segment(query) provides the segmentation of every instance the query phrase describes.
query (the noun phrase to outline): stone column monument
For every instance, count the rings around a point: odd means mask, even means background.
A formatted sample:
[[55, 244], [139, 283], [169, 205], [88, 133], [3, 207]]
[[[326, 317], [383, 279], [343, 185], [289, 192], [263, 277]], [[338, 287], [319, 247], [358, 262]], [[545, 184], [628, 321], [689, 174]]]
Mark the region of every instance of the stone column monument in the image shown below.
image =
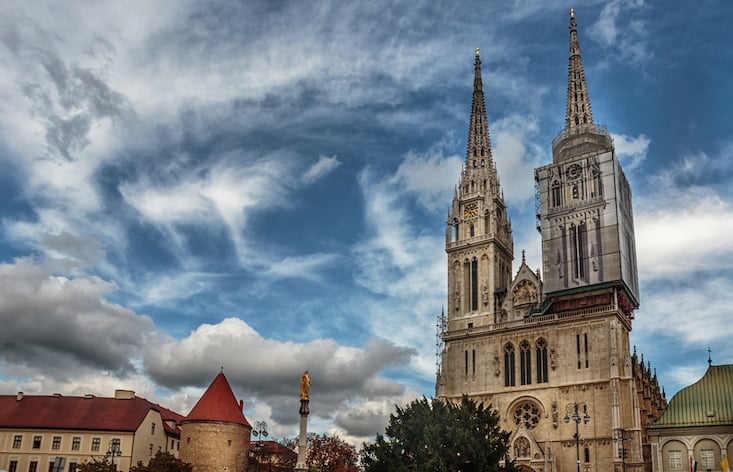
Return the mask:
[[311, 383], [308, 372], [306, 369], [301, 378], [300, 385], [300, 407], [299, 411], [300, 417], [300, 426], [298, 448], [298, 456], [295, 470], [299, 472], [308, 470], [306, 462], [307, 452], [307, 417], [309, 413], [309, 388]]

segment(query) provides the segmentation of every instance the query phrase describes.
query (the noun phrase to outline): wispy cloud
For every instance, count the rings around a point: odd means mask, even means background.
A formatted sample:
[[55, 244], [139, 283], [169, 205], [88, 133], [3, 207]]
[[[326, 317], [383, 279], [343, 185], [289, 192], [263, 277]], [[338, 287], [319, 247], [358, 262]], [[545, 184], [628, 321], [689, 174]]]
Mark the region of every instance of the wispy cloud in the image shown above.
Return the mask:
[[303, 181], [307, 184], [313, 183], [329, 173], [341, 165], [341, 163], [336, 156], [329, 157], [325, 156], [320, 156], [318, 160], [307, 169], [303, 175]]
[[647, 42], [645, 20], [639, 18], [639, 13], [643, 11], [645, 6], [644, 0], [612, 0], [606, 4], [600, 13], [598, 20], [589, 27], [591, 38], [606, 48], [614, 51], [614, 56], [619, 60], [641, 66], [652, 57]]
[[612, 134], [615, 150], [626, 170], [634, 170], [641, 166], [647, 156], [650, 143], [650, 139], [643, 134], [636, 137], [631, 137], [621, 134]]

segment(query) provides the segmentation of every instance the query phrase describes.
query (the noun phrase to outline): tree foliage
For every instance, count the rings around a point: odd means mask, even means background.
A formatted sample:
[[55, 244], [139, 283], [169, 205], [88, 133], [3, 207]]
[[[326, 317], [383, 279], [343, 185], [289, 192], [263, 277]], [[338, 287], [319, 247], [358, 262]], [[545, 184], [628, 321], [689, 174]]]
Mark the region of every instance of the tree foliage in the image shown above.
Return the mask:
[[[142, 461], [138, 461], [137, 465], [130, 468], [130, 472], [192, 472], [192, 465], [188, 463], [184, 462], [168, 452], [164, 452], [158, 451], [149, 461], [147, 465], [143, 465]], [[85, 472], [103, 472], [101, 471], [82, 471]]]
[[79, 465], [76, 472], [115, 472], [116, 469], [113, 464], [107, 457], [101, 459], [93, 458], [89, 461], [86, 461]]
[[511, 463], [500, 467], [500, 461], [507, 455], [509, 434], [500, 430], [498, 413], [490, 406], [486, 408], [464, 395], [459, 403], [452, 403], [437, 399], [429, 400], [425, 398], [413, 401], [406, 408], [397, 407], [396, 413], [391, 415], [384, 436], [378, 433], [375, 442], [365, 444], [361, 452], [361, 464], [366, 472], [395, 472], [404, 471], [447, 472], [460, 471], [464, 472], [513, 470]]
[[316, 469], [320, 472], [356, 472], [358, 469], [356, 464], [358, 458], [356, 450], [354, 446], [347, 443], [337, 436], [325, 435], [316, 435], [309, 438], [309, 446], [306, 461], [309, 468]]

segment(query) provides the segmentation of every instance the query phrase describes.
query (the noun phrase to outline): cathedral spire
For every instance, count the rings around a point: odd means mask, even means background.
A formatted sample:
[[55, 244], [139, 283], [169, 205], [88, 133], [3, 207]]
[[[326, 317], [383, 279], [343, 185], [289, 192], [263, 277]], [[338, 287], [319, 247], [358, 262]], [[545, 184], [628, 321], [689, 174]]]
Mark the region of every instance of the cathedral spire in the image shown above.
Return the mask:
[[479, 52], [479, 48], [476, 48], [474, 71], [474, 84], [472, 102], [470, 123], [467, 146], [466, 165], [467, 168], [476, 167], [479, 162], [482, 167], [491, 167], [492, 163], [491, 148], [484, 97], [482, 88], [481, 63]]
[[569, 58], [567, 100], [566, 118], [565, 127], [566, 132], [574, 132], [583, 130], [593, 125], [593, 120], [591, 108], [578, 39], [577, 30], [574, 13], [574, 9], [570, 9], [570, 35]]

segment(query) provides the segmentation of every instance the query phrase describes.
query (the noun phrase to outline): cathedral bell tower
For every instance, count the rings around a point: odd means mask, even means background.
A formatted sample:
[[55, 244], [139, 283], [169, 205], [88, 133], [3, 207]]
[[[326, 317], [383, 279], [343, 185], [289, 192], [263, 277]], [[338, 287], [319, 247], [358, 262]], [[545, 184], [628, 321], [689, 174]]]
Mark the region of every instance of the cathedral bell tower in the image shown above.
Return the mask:
[[625, 303], [627, 317], [631, 317], [633, 309], [638, 307], [638, 285], [631, 190], [614, 150], [612, 138], [605, 127], [594, 123], [579, 45], [574, 13], [571, 9], [570, 22], [570, 42], [565, 127], [552, 141], [552, 163], [535, 170], [535, 178], [539, 196], [538, 229], [542, 236], [543, 274], [545, 293], [554, 297], [584, 292], [596, 288], [621, 289], [616, 293]]
[[493, 161], [482, 85], [481, 62], [478, 49], [476, 49], [473, 94], [466, 157], [459, 183], [455, 190], [447, 221], [446, 238], [446, 251], [448, 255], [448, 304], [447, 323], [450, 330], [485, 326], [495, 323], [498, 310], [506, 294], [506, 288], [511, 278], [513, 247], [511, 224], [508, 218], [496, 168]]

